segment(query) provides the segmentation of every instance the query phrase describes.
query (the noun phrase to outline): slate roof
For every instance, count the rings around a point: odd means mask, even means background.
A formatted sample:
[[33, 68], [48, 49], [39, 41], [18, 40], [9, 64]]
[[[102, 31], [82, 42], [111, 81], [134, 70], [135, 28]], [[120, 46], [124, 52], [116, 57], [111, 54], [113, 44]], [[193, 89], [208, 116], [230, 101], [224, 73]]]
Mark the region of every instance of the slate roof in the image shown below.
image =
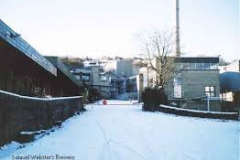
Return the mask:
[[46, 56], [45, 58], [49, 61], [64, 74], [74, 83], [79, 86], [82, 86], [81, 80], [80, 82], [70, 71], [67, 66], [63, 64], [61, 60], [57, 57], [53, 56]]
[[29, 44], [17, 33], [14, 31], [0, 19], [0, 39], [1, 39], [9, 44], [15, 48], [20, 51], [19, 54], [23, 54], [27, 56], [27, 57], [31, 59], [42, 67], [49, 72], [56, 76], [57, 74], [57, 69], [48, 61], [37, 51]]

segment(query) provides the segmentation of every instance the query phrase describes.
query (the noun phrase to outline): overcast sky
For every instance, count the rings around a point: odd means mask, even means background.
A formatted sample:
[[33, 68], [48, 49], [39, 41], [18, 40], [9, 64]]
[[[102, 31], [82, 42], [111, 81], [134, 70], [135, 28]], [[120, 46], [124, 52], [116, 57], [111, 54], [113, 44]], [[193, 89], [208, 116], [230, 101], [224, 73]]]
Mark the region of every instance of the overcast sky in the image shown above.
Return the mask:
[[[22, 35], [22, 37], [43, 55], [73, 56], [82, 57], [94, 57], [106, 55], [113, 56], [121, 56], [128, 57], [139, 53], [141, 47], [138, 39], [138, 35], [147, 30], [157, 29], [159, 30], [174, 29], [175, 25], [175, 0], [1, 0], [0, 9], [0, 18], [14, 30]], [[209, 56], [220, 55], [229, 60], [240, 58], [240, 19], [239, 0], [180, 0], [181, 40], [182, 52], [192, 55], [204, 55]]]

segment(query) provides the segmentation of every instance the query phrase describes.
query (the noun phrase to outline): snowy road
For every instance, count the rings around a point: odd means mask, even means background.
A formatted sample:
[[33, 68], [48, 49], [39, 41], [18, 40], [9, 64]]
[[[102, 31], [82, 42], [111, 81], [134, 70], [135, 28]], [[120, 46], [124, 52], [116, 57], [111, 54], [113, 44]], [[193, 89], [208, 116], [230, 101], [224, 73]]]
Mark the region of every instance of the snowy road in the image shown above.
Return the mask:
[[[125, 105], [109, 105], [105, 106], [99, 105], [87, 105], [87, 112], [69, 119], [63, 125], [63, 127], [40, 139], [34, 142], [29, 144], [24, 148], [17, 150], [10, 155], [0, 151], [0, 159], [10, 160], [17, 156], [34, 156], [32, 155], [48, 156], [53, 159], [59, 158], [75, 158], [75, 160], [239, 160], [239, 123], [230, 121], [224, 122], [217, 120], [210, 120], [193, 118], [181, 117], [159, 113], [142, 112], [141, 108], [137, 105], [127, 105], [125, 101]], [[111, 103], [119, 103], [119, 101], [111, 101]]]

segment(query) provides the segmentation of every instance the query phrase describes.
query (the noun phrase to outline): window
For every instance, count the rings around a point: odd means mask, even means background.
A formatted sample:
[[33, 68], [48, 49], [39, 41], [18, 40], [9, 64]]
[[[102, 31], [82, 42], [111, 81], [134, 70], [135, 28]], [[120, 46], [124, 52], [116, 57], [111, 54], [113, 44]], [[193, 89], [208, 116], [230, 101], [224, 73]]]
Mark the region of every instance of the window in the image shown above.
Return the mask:
[[178, 63], [176, 68], [179, 70], [183, 69], [186, 69], [186, 67], [184, 68], [184, 64], [182, 63]]
[[100, 77], [102, 81], [107, 81], [107, 76], [103, 75], [102, 75]]
[[215, 88], [217, 87], [213, 86], [206, 86], [205, 89], [205, 95], [208, 95], [210, 97], [215, 97], [216, 95], [216, 89]]
[[203, 68], [203, 67], [202, 63], [196, 63], [196, 69], [202, 70]]
[[174, 79], [174, 98], [182, 98], [182, 81], [181, 74], [178, 74]]
[[218, 69], [218, 64], [216, 63], [211, 63], [210, 65], [210, 69]]
[[190, 63], [189, 65], [189, 69], [195, 69], [196, 65], [195, 67], [195, 63]]
[[183, 63], [181, 64], [183, 69], [190, 69], [189, 64], [190, 63]]
[[204, 63], [203, 66], [204, 64], [204, 69], [210, 69], [210, 63]]
[[80, 75], [75, 75], [75, 76], [79, 81], [80, 79]]
[[82, 80], [89, 81], [90, 77], [89, 79], [89, 76], [83, 75], [82, 78]]

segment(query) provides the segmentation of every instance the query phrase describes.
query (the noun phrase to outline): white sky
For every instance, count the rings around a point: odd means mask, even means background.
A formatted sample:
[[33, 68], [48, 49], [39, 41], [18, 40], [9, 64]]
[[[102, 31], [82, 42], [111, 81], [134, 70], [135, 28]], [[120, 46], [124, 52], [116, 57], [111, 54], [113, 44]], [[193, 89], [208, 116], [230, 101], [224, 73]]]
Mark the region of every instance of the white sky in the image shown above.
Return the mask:
[[[175, 0], [78, 0], [1, 0], [0, 11], [1, 19], [17, 32], [37, 50], [44, 55], [72, 56], [83, 57], [94, 57], [107, 55], [112, 56], [121, 56], [128, 57], [139, 53], [141, 46], [138, 39], [138, 35], [147, 30], [157, 29], [161, 30], [174, 29], [175, 25]], [[207, 56], [220, 55], [229, 60], [240, 58], [240, 52], [239, 48], [240, 44], [240, 28], [239, 17], [240, 13], [238, 0], [180, 0], [181, 40], [182, 52], [192, 55], [205, 55]]]

